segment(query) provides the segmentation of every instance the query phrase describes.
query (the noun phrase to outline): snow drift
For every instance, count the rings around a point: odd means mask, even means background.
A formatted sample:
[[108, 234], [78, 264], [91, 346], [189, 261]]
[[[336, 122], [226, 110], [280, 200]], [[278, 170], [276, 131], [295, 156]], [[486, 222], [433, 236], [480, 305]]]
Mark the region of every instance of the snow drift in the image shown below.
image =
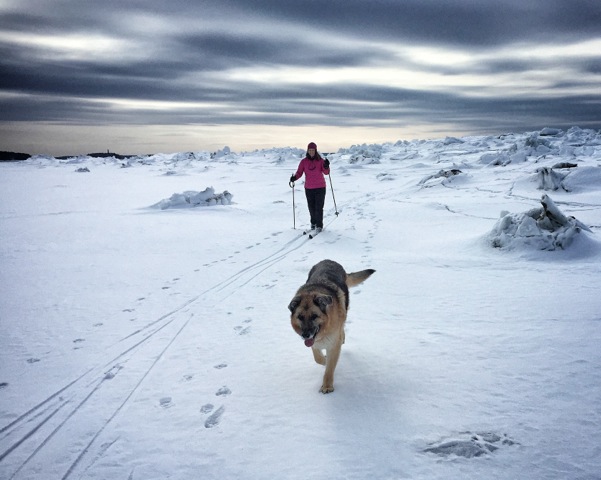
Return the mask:
[[562, 213], [549, 196], [545, 194], [541, 200], [542, 206], [519, 214], [514, 214], [502, 212], [501, 217], [489, 235], [489, 242], [494, 248], [511, 249], [522, 247], [529, 247], [539, 250], [552, 251], [558, 249], [566, 250], [583, 231], [592, 233], [591, 229], [573, 217], [567, 217]]
[[173, 208], [190, 208], [204, 206], [226, 205], [230, 205], [233, 195], [227, 191], [216, 194], [214, 188], [208, 187], [203, 191], [186, 191], [182, 193], [174, 193], [169, 199], [164, 199], [151, 207], [163, 210]]

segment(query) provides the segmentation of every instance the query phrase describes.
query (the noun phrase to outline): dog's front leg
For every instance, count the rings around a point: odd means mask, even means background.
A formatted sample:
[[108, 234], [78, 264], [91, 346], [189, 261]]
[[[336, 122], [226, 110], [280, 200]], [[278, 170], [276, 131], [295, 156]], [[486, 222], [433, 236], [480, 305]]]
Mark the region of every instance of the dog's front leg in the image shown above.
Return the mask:
[[326, 359], [323, 354], [321, 350], [313, 347], [312, 350], [313, 355], [316, 362], [317, 363], [321, 365], [326, 365]]
[[334, 373], [341, 351], [341, 344], [339, 343], [331, 348], [326, 350], [326, 366], [325, 373], [323, 379], [323, 383], [320, 392], [325, 394], [330, 393], [334, 391]]

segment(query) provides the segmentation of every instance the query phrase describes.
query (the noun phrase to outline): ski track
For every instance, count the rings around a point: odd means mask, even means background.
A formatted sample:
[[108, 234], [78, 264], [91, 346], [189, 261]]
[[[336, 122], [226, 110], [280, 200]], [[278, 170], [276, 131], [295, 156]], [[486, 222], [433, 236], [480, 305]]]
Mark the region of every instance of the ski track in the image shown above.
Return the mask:
[[[310, 239], [300, 231], [274, 252], [247, 266], [183, 303], [179, 306], [114, 343], [112, 347], [121, 346], [121, 350], [88, 370], [0, 429], [0, 463], [3, 463], [7, 480], [31, 478], [27, 470], [42, 451], [53, 448], [53, 440], [70, 427], [78, 425], [78, 416], [92, 398], [96, 402], [111, 403], [112, 413], [100, 419], [94, 430], [80, 428], [75, 438], [64, 439], [55, 447], [69, 453], [69, 459], [62, 480], [72, 479], [79, 470], [81, 475], [103, 456], [108, 447], [98, 447], [102, 450], [93, 456], [94, 446], [107, 427], [120, 413], [171, 346], [178, 338], [193, 318], [193, 314], [183, 319], [177, 314], [188, 311], [189, 307], [202, 301], [209, 301], [208, 307], [227, 298], [307, 243]], [[155, 352], [160, 352], [150, 366], [137, 375], [127, 379], [126, 384], [115, 398], [114, 389], [107, 385], [116, 378], [124, 376], [121, 372], [123, 365], [144, 361], [136, 357], [145, 345]], [[205, 428], [212, 428], [219, 424], [225, 409], [222, 405], [205, 420]], [[174, 324], [174, 328], [168, 331], [160, 339], [158, 334]], [[248, 326], [238, 331], [240, 336], [248, 332]], [[85, 459], [89, 456], [95, 457], [86, 466]], [[219, 393], [215, 395], [226, 395], [230, 393]], [[12, 461], [9, 468], [7, 460]]]

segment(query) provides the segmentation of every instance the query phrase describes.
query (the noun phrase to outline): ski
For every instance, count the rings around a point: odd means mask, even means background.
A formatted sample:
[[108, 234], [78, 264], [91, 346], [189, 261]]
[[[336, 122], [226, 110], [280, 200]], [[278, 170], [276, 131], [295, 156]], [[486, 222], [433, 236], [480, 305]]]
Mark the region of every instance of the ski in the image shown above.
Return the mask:
[[313, 232], [315, 233], [310, 233], [309, 235], [309, 239], [312, 239], [324, 230], [317, 230], [315, 231]]
[[310, 239], [314, 238], [317, 234], [318, 234], [323, 230], [318, 230], [314, 228], [312, 229], [304, 230], [302, 235], [306, 235]]

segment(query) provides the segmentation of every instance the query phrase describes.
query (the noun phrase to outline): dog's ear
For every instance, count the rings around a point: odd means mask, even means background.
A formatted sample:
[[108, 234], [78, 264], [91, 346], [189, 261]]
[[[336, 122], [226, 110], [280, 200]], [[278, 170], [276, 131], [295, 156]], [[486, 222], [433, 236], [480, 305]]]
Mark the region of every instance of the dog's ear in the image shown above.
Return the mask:
[[328, 305], [332, 304], [332, 297], [328, 295], [317, 295], [314, 299], [314, 303], [319, 307], [321, 311], [325, 314]]
[[301, 298], [298, 296], [296, 297], [294, 297], [288, 306], [288, 308], [292, 314], [294, 312], [300, 303], [301, 302]]

